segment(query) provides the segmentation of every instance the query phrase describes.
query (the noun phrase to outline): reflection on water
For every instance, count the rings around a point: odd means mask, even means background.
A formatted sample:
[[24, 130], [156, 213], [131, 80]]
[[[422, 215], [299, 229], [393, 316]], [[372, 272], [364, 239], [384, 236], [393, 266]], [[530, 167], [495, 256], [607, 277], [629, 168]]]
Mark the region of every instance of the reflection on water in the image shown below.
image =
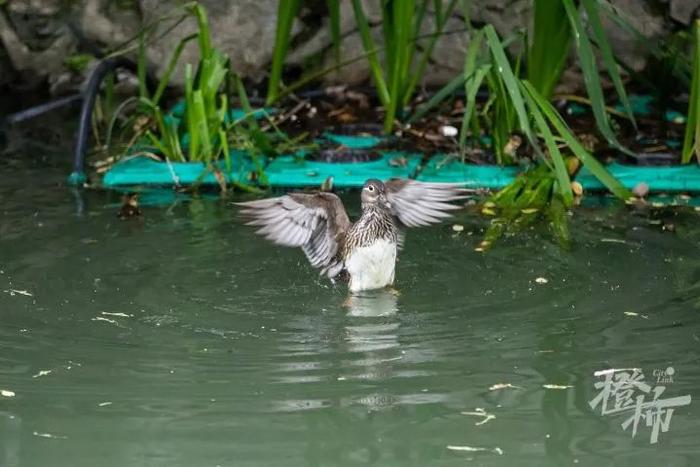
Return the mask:
[[[349, 296], [344, 285], [333, 286], [313, 272], [299, 251], [272, 247], [240, 224], [229, 200], [170, 196], [165, 206], [154, 205], [156, 198], [144, 196], [142, 220], [118, 221], [118, 195], [86, 191], [77, 198], [59, 186], [63, 169], [39, 177], [27, 166], [15, 176], [2, 178], [0, 241], [0, 390], [13, 391], [15, 397], [0, 396], [0, 466], [120, 466], [311, 465], [451, 466], [470, 461], [476, 465], [697, 465], [700, 459], [696, 402], [700, 400], [700, 317], [698, 310], [700, 283], [700, 223], [694, 210], [675, 214], [676, 234], [663, 232], [649, 215], [632, 215], [620, 205], [578, 210], [571, 224], [578, 242], [567, 252], [533, 232], [505, 240], [486, 256], [472, 251], [485, 224], [465, 212], [457, 221], [466, 228], [459, 234], [445, 225], [411, 232], [397, 267], [397, 293], [385, 290]], [[654, 447], [620, 429], [620, 420], [595, 414], [586, 403], [595, 394], [593, 371], [612, 367], [669, 368], [677, 369], [672, 395], [691, 395], [694, 403], [674, 414], [670, 429]], [[482, 412], [494, 416], [483, 424]]]

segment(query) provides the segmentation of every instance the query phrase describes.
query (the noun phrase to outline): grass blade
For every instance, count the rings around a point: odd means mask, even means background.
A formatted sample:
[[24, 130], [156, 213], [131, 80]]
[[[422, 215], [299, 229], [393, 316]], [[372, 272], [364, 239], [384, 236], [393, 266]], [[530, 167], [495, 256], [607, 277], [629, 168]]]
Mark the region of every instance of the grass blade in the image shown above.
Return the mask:
[[326, 0], [327, 6], [329, 13], [329, 19], [331, 36], [334, 55], [336, 64], [340, 64], [341, 60], [340, 50], [341, 40], [341, 21], [340, 0]]
[[275, 44], [273, 54], [272, 63], [266, 99], [266, 104], [269, 105], [276, 101], [278, 97], [282, 76], [282, 72], [288, 49], [292, 25], [300, 7], [300, 0], [278, 0], [278, 11]]
[[425, 114], [438, 105], [448, 97], [454, 94], [457, 89], [463, 85], [465, 81], [465, 75], [460, 74], [453, 79], [440, 89], [425, 103], [419, 106], [413, 116], [408, 121], [409, 124], [421, 119]]
[[603, 94], [602, 87], [590, 40], [584, 27], [581, 20], [581, 16], [571, 0], [562, 0], [574, 34], [574, 40], [579, 57], [580, 67], [584, 76], [584, 83], [591, 102], [593, 113], [599, 130], [611, 146], [619, 150], [628, 154], [633, 154], [630, 150], [622, 146], [618, 141], [614, 133], [610, 124], [609, 117], [605, 109], [605, 100]]
[[139, 44], [137, 62], [137, 75], [139, 90], [139, 98], [150, 98], [147, 86], [146, 54], [145, 47], [145, 33], [141, 32], [139, 39]]
[[682, 163], [689, 163], [695, 153], [696, 158], [700, 163], [700, 20], [696, 20], [694, 27], [694, 48], [693, 71], [689, 101], [689, 105], [682, 154]]
[[525, 110], [525, 105], [515, 76], [496, 32], [492, 25], [486, 25], [484, 30], [488, 44], [495, 62], [497, 72], [504, 84], [518, 118], [519, 123], [522, 130], [535, 150], [537, 154], [541, 156], [541, 151], [532, 131], [527, 114]]
[[548, 0], [534, 0], [534, 22], [532, 40], [528, 50], [527, 63], [527, 73], [528, 79], [537, 90], [547, 99], [551, 97], [554, 89], [562, 74], [570, 48], [571, 38], [571, 28], [566, 16], [566, 12], [561, 2]]
[[[370, 28], [360, 0], [352, 0], [354, 12], [363, 47], [366, 53], [374, 83], [377, 90], [379, 99], [384, 107], [388, 107], [391, 99], [388, 90], [377, 55], [377, 50], [374, 41], [372, 37]], [[388, 44], [384, 44], [387, 48], [386, 52], [387, 56], [389, 55]]]
[[476, 98], [478, 91], [482, 84], [485, 77], [491, 69], [491, 64], [486, 64], [479, 67], [474, 74], [474, 76], [470, 77], [465, 83], [465, 91], [466, 105], [462, 121], [459, 137], [459, 146], [461, 151], [464, 152], [469, 123], [471, 121], [476, 105]]
[[587, 14], [588, 20], [592, 30], [593, 36], [602, 56], [603, 61], [614, 86], [618, 96], [635, 130], [638, 131], [636, 120], [623, 83], [618, 70], [618, 66], [613, 53], [612, 49], [604, 31], [600, 18], [599, 11], [598, 0], [582, 0], [582, 4]]
[[616, 196], [622, 199], [628, 199], [632, 194], [616, 179], [611, 175], [599, 161], [585, 150], [575, 137], [562, 118], [551, 104], [539, 94], [529, 82], [523, 80], [523, 85], [526, 89], [544, 115], [550, 123], [557, 131], [569, 148], [574, 154], [588, 169], [602, 183]]
[[[407, 105], [417, 86], [420, 79], [424, 76], [426, 68], [436, 44], [441, 36], [445, 25], [453, 12], [457, 0], [451, 0], [443, 12], [437, 5], [442, 5], [442, 0], [435, 0], [436, 24], [434, 33], [430, 37], [427, 47], [425, 47], [415, 71], [411, 74], [411, 78], [404, 95], [404, 105]], [[418, 22], [416, 36], [420, 31], [420, 22]]]
[[528, 106], [534, 118], [535, 124], [544, 140], [545, 146], [547, 148], [554, 167], [554, 172], [557, 182], [557, 187], [565, 206], [568, 208], [573, 204], [573, 197], [570, 180], [565, 161], [559, 149], [549, 126], [543, 116], [537, 103], [529, 92], [527, 87], [521, 83], [523, 94], [528, 102]]
[[170, 59], [170, 60], [165, 72], [162, 77], [154, 94], [152, 99], [155, 104], [158, 104], [170, 80], [170, 78], [179, 60], [185, 45], [190, 41], [198, 37], [196, 33], [183, 38], [178, 44]]

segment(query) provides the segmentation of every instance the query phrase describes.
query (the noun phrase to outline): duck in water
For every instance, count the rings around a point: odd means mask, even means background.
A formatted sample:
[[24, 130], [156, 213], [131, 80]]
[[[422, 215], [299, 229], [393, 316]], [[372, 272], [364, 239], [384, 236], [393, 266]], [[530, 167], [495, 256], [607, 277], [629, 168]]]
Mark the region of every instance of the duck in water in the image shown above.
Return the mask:
[[330, 192], [306, 193], [291, 193], [284, 196], [240, 203], [242, 215], [248, 219], [247, 225], [261, 227], [256, 231], [276, 244], [293, 247], [301, 247], [311, 264], [332, 280], [344, 274], [348, 275], [350, 292], [378, 289], [393, 285], [397, 252], [402, 246], [404, 228], [429, 225], [451, 216], [449, 212], [460, 207], [449, 202], [464, 198], [466, 190], [460, 189], [458, 184], [426, 183], [405, 179], [394, 178], [385, 182], [375, 179], [366, 180], [361, 192], [362, 215], [355, 223], [350, 222], [340, 197]]

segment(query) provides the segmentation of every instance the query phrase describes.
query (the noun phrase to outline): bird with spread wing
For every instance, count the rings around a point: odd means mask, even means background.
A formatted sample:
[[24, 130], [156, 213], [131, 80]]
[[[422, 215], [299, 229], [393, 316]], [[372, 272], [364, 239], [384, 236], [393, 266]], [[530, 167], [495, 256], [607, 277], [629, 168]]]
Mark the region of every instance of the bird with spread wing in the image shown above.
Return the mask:
[[349, 275], [349, 288], [351, 292], [383, 288], [392, 285], [394, 281], [397, 250], [402, 246], [403, 228], [423, 226], [439, 222], [451, 216], [450, 212], [460, 207], [450, 202], [465, 198], [465, 191], [458, 184], [428, 183], [405, 179], [394, 178], [384, 182], [372, 178], [364, 184], [361, 192], [362, 214], [356, 222], [351, 222], [339, 197], [330, 192], [306, 193], [291, 193], [283, 196], [239, 203], [243, 208], [241, 213], [248, 220], [247, 224], [259, 227], [257, 232], [276, 244], [293, 247], [301, 247], [311, 264], [332, 279], [345, 272]]

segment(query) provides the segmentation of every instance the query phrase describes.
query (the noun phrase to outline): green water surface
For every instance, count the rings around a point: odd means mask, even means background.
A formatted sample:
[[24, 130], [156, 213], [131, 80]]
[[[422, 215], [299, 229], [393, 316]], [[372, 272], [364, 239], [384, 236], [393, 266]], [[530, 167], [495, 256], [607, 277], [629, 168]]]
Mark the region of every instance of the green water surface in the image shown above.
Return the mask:
[[[271, 246], [237, 219], [234, 199], [174, 199], [161, 206], [144, 206], [141, 219], [118, 220], [119, 195], [94, 190], [76, 194], [63, 184], [68, 169], [58, 162], [44, 171], [45, 161], [0, 161], [0, 391], [0, 465], [4, 467], [247, 466], [550, 466], [687, 466], [700, 465], [700, 220], [693, 208], [666, 215], [676, 232], [663, 231], [654, 213], [634, 213], [622, 205], [577, 209], [571, 225], [575, 241], [571, 251], [562, 251], [543, 229], [506, 239], [485, 255], [474, 251], [486, 222], [466, 211], [454, 220], [465, 228], [457, 234], [449, 224], [411, 231], [397, 267], [398, 296], [382, 291], [348, 299], [346, 288], [318, 277], [299, 251]], [[675, 373], [662, 398], [690, 395], [693, 403], [675, 410], [668, 430], [653, 444], [643, 419], [635, 435], [620, 426], [628, 415], [603, 415], [588, 404], [597, 395], [595, 370], [640, 367], [649, 383], [656, 386], [654, 370], [674, 367]], [[356, 214], [356, 193], [345, 196]]]

